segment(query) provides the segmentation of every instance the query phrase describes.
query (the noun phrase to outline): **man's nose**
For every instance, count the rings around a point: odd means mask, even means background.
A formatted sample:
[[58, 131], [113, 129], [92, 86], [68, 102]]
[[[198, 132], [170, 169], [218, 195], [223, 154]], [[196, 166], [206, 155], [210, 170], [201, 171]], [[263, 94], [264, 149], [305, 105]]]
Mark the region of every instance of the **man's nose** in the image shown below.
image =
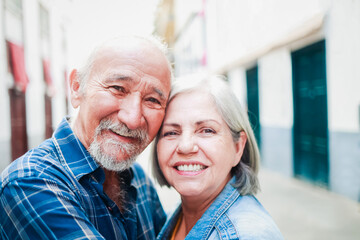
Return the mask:
[[118, 119], [128, 127], [128, 128], [133, 130], [142, 127], [145, 122], [142, 109], [142, 100], [140, 95], [138, 94], [130, 94], [121, 100], [121, 104], [120, 109], [118, 112]]
[[185, 133], [187, 134], [182, 134], [181, 139], [180, 137], [179, 142], [176, 151], [181, 154], [190, 154], [198, 152], [199, 148], [196, 142], [195, 136], [191, 135], [193, 134]]

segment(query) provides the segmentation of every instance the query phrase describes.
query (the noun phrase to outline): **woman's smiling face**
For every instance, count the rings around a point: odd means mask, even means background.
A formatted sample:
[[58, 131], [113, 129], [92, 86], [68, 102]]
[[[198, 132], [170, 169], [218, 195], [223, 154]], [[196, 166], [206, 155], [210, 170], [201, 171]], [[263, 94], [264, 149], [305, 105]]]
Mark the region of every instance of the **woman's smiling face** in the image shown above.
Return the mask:
[[159, 165], [168, 183], [176, 189], [181, 195], [183, 199], [185, 197], [201, 199], [214, 200], [224, 187], [231, 177], [230, 169], [239, 163], [241, 157], [243, 144], [238, 143], [247, 140], [242, 138], [235, 144], [229, 128], [219, 112], [213, 100], [208, 93], [201, 91], [193, 91], [188, 93], [182, 93], [174, 97], [168, 105], [157, 148]]

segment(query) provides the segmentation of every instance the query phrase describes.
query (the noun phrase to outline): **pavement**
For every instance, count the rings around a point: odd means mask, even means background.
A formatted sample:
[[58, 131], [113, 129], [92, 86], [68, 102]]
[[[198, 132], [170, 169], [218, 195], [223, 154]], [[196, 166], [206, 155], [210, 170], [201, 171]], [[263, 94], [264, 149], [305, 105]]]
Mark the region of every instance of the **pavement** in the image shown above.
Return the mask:
[[321, 188], [299, 180], [281, 175], [265, 169], [261, 169], [259, 176], [262, 191], [257, 196], [257, 197], [273, 218], [277, 224], [285, 239], [290, 240], [360, 240], [360, 203], [345, 197]]

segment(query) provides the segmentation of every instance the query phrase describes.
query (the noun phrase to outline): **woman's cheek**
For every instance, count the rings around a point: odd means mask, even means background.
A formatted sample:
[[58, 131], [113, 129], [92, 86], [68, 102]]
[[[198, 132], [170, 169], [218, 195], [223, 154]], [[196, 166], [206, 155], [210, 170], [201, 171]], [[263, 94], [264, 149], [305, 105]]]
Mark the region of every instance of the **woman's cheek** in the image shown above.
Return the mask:
[[161, 139], [158, 143], [158, 149], [157, 147], [158, 152], [158, 156], [159, 162], [161, 168], [165, 167], [170, 161], [172, 156], [175, 151], [175, 146], [174, 142], [165, 139]]
[[164, 164], [166, 157], [166, 148], [167, 150], [166, 143], [165, 145], [163, 139], [162, 139], [160, 140], [159, 140], [157, 148], [157, 152], [159, 164], [162, 169]]

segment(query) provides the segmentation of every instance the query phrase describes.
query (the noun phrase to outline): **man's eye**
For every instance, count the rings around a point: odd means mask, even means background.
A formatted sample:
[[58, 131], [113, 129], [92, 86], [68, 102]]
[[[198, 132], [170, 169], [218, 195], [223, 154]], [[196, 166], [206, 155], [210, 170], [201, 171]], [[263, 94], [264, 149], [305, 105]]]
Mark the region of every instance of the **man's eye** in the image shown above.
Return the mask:
[[163, 109], [163, 105], [161, 101], [156, 98], [152, 97], [147, 97], [149, 98], [145, 98], [145, 103], [147, 107], [154, 109]]
[[161, 105], [160, 101], [158, 99], [151, 97], [147, 99], [148, 102], [149, 100], [149, 102]]
[[111, 86], [110, 88], [118, 92], [125, 92], [125, 88], [124, 88], [121, 86], [113, 85], [115, 86]]

